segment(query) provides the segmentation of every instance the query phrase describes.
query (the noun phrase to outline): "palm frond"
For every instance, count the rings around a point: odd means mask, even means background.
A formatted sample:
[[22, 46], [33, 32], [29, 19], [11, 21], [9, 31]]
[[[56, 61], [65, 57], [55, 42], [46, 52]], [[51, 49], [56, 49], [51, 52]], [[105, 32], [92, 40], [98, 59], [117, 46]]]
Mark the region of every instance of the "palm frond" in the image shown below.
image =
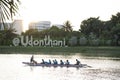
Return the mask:
[[3, 23], [7, 21], [5, 20], [11, 20], [9, 21], [13, 20], [13, 16], [15, 16], [15, 15], [18, 11], [19, 7], [17, 6], [20, 4], [20, 0], [0, 0], [0, 23]]

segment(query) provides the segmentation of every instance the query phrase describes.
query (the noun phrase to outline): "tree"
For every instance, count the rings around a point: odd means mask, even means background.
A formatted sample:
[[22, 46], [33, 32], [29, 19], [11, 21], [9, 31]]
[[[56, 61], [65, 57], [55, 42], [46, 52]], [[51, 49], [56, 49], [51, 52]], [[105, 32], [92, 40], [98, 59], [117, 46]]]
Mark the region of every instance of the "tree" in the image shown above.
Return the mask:
[[97, 38], [95, 34], [91, 33], [90, 34], [88, 40], [90, 45], [93, 46], [98, 46], [99, 44], [99, 38]]
[[17, 34], [13, 33], [16, 31], [14, 29], [10, 28], [9, 29], [1, 30], [0, 33], [0, 45], [10, 45], [12, 43], [12, 39], [15, 37], [17, 37]]
[[30, 29], [26, 31], [23, 35], [26, 35], [31, 36], [32, 35], [34, 37], [38, 37], [38, 30], [36, 29]]
[[16, 14], [18, 9], [18, 5], [20, 4], [20, 0], [0, 0], [0, 23], [2, 23], [4, 27], [4, 22], [7, 20], [12, 20], [14, 15]]
[[116, 26], [112, 28], [112, 32], [111, 30], [113, 37], [113, 38], [115, 41], [116, 45], [119, 45], [120, 37], [120, 23], [117, 23], [119, 24], [116, 24]]
[[99, 17], [95, 18], [92, 18], [92, 17], [88, 19], [83, 21], [82, 22], [80, 26], [81, 28], [80, 29], [81, 33], [86, 34], [84, 35], [89, 35], [91, 32], [95, 34], [96, 34], [97, 37], [99, 37], [102, 32], [103, 28], [103, 23], [100, 19], [99, 21]]
[[64, 24], [63, 29], [68, 32], [72, 32], [73, 31], [70, 21], [67, 20]]
[[115, 26], [119, 23], [120, 23], [120, 15], [119, 11], [116, 15], [112, 15], [111, 21], [114, 27]]
[[60, 38], [58, 39], [65, 37], [66, 37], [67, 32], [66, 32], [62, 29], [60, 29], [56, 26], [52, 26], [52, 27], [46, 30], [39, 32], [42, 33], [44, 32], [46, 35], [49, 35], [53, 38], [58, 38], [56, 39]]
[[83, 46], [86, 45], [87, 45], [87, 38], [83, 36], [81, 36], [79, 40], [79, 44]]
[[76, 46], [77, 44], [77, 37], [73, 36], [69, 39], [69, 45], [72, 46]]
[[103, 24], [103, 29], [101, 34], [101, 38], [106, 39], [111, 39], [112, 38], [111, 31], [111, 30], [113, 26], [112, 27], [112, 23], [109, 19], [109, 21], [104, 21]]

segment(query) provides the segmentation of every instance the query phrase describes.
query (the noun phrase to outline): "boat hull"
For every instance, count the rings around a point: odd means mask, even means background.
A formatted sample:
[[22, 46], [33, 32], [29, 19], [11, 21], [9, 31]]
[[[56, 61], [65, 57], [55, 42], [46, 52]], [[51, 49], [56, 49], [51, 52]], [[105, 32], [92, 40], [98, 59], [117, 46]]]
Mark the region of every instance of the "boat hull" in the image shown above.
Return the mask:
[[49, 67], [77, 67], [75, 68], [84, 67], [88, 65], [86, 64], [82, 64], [78, 65], [72, 64], [66, 65], [54, 64], [46, 64], [36, 63], [38, 64], [27, 62], [22, 62], [22, 63], [27, 65], [30, 66], [36, 66]]

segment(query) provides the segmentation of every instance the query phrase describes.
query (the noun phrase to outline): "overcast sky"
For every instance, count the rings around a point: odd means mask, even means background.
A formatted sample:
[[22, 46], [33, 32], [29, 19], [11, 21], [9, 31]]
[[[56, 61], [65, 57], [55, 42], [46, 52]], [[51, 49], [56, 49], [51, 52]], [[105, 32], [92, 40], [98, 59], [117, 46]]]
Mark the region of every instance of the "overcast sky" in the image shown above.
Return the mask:
[[67, 20], [69, 20], [74, 27], [74, 30], [78, 30], [80, 27], [80, 22], [91, 17], [97, 17], [99, 16], [101, 21], [102, 20], [105, 21], [110, 19], [111, 17], [111, 15], [116, 15], [117, 12], [120, 12], [120, 0], [21, 0], [22, 4], [20, 7], [20, 16], [18, 16], [15, 18], [23, 19], [26, 25], [24, 25], [25, 28], [23, 29], [27, 29], [27, 26], [28, 22], [35, 21], [51, 21], [52, 24], [62, 24]]

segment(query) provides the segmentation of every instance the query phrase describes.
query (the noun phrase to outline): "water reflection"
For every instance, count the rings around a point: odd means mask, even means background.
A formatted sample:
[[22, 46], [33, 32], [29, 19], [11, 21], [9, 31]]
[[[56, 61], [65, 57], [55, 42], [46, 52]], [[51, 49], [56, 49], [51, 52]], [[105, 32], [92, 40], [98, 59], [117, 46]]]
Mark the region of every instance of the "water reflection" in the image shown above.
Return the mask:
[[47, 62], [49, 59], [54, 60], [52, 59], [57, 59], [58, 61], [62, 59], [64, 62], [67, 58], [71, 63], [75, 63], [75, 60], [76, 58], [80, 60], [82, 62], [80, 63], [86, 64], [93, 67], [80, 68], [76, 68], [58, 67], [38, 67], [40, 66], [34, 67], [27, 66], [21, 63], [24, 61], [31, 61], [29, 60], [31, 56], [32, 55], [26, 54], [27, 55], [19, 54], [1, 54], [0, 57], [0, 75], [0, 79], [3, 80], [118, 80], [120, 77], [120, 58], [112, 57], [102, 57], [88, 56], [84, 56], [79, 54], [73, 55], [43, 55], [45, 54], [41, 55], [38, 54], [34, 55], [36, 61], [41, 62], [41, 58], [42, 60], [44, 58]]

